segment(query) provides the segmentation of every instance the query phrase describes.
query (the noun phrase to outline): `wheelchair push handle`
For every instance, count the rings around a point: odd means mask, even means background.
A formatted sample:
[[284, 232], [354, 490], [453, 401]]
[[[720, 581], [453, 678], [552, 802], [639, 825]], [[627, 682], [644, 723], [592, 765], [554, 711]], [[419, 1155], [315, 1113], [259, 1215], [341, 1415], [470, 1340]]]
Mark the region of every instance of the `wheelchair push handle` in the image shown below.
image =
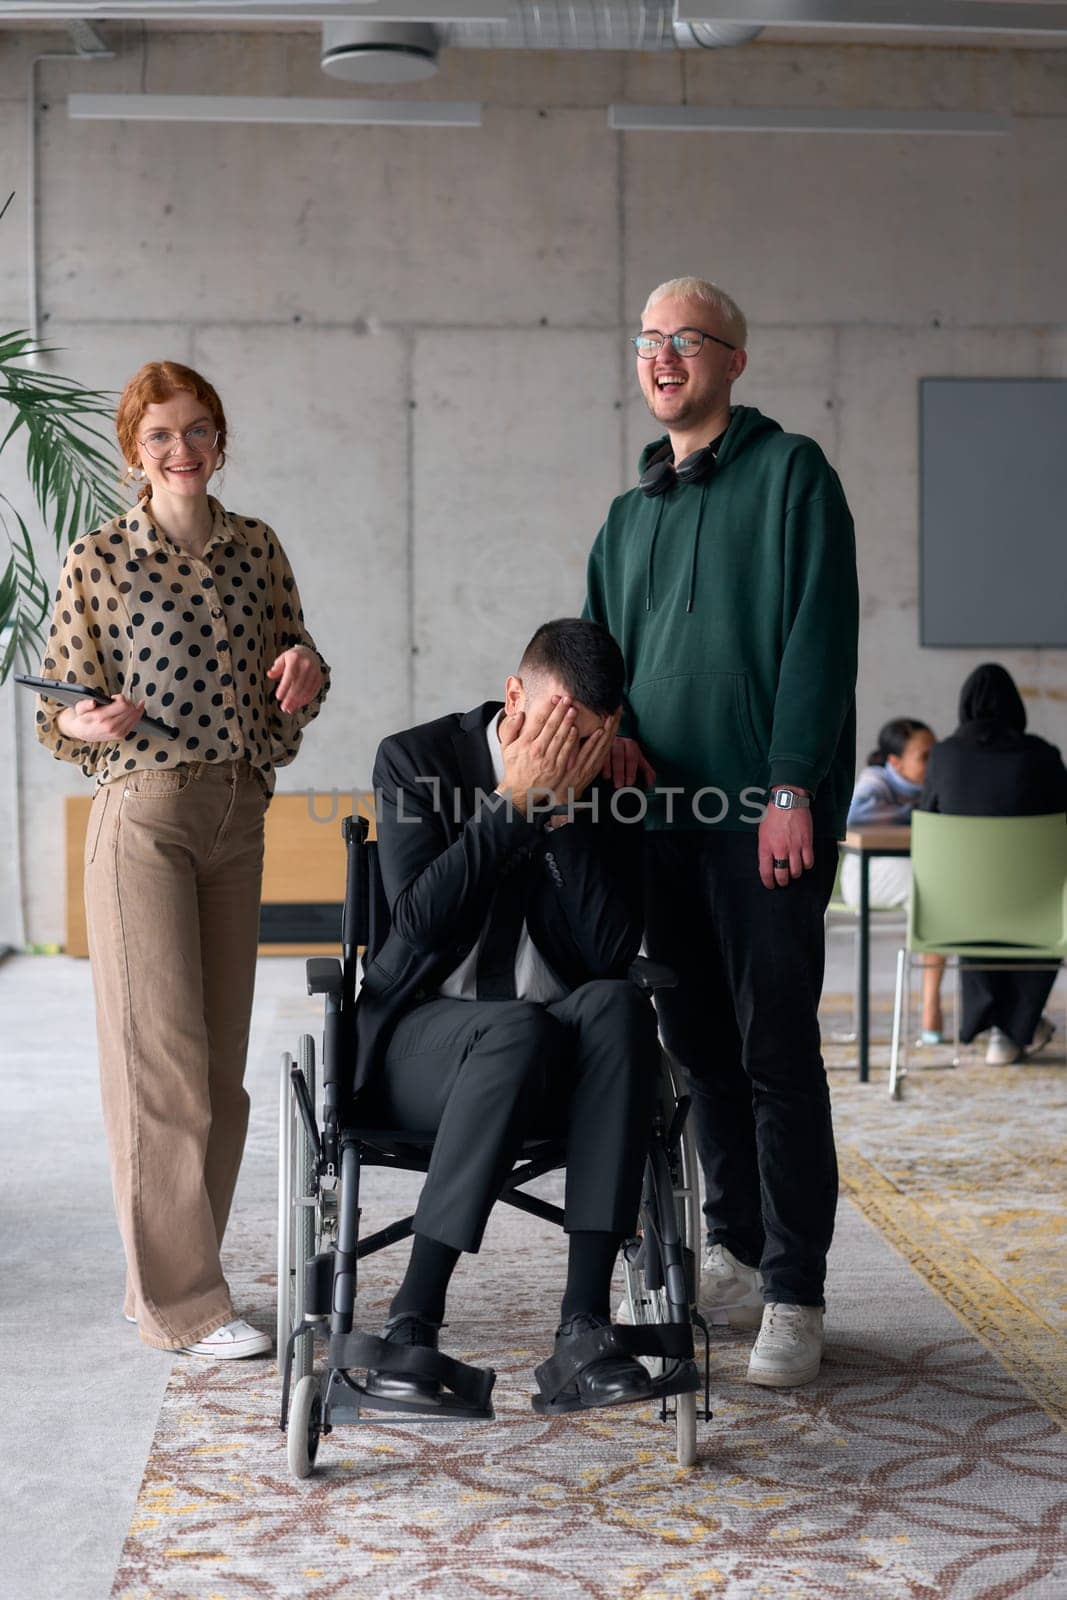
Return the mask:
[[342, 923], [342, 944], [346, 961], [354, 959], [357, 946], [366, 944], [369, 920], [369, 880], [367, 855], [365, 847], [369, 831], [369, 824], [366, 818], [357, 815], [344, 818], [342, 824], [342, 834], [345, 841], [347, 854], [346, 889]]

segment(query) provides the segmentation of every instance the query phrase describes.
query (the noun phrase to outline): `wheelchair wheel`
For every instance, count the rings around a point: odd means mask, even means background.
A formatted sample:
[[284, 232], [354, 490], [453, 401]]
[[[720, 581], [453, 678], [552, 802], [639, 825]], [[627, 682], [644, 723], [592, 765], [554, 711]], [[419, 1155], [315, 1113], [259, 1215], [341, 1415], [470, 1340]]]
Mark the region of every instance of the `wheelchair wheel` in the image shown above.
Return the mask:
[[[625, 1299], [630, 1322], [635, 1325], [660, 1323], [678, 1319], [672, 1315], [654, 1241], [660, 1232], [657, 1220], [660, 1208], [673, 1201], [677, 1232], [685, 1265], [690, 1309], [696, 1307], [699, 1294], [700, 1247], [702, 1220], [695, 1135], [688, 1117], [675, 1148], [667, 1151], [662, 1137], [657, 1140], [657, 1157], [649, 1156], [641, 1200], [640, 1237], [623, 1248]], [[680, 1093], [680, 1071], [664, 1051], [663, 1068], [662, 1127], [669, 1127]]]
[[691, 1468], [696, 1462], [696, 1393], [688, 1393], [675, 1396], [676, 1428], [676, 1456], [679, 1467]]
[[313, 1375], [304, 1375], [296, 1385], [289, 1414], [287, 1432], [287, 1457], [290, 1470], [296, 1478], [308, 1478], [313, 1469], [321, 1436], [322, 1418], [322, 1402], [318, 1381]]
[[[314, 1157], [292, 1091], [291, 1074], [292, 1056], [283, 1054], [279, 1112], [279, 1183], [277, 1237], [277, 1358], [280, 1371], [286, 1345], [292, 1329], [304, 1320], [305, 1265], [314, 1252], [316, 1219]], [[311, 1035], [302, 1035], [298, 1044], [298, 1061], [314, 1105], [315, 1101], [315, 1046]], [[313, 1350], [311, 1337], [306, 1335], [295, 1343], [293, 1374], [298, 1380], [311, 1373]]]
[[[688, 1118], [674, 1146], [669, 1148], [663, 1131], [669, 1129], [680, 1092], [678, 1068], [664, 1052], [661, 1115], [646, 1166], [640, 1209], [640, 1237], [623, 1247], [623, 1260], [626, 1303], [632, 1325], [651, 1325], [690, 1320], [698, 1297], [701, 1226], [698, 1168], [695, 1137]], [[692, 1467], [696, 1458], [696, 1394], [684, 1394], [673, 1397], [678, 1465]], [[678, 1250], [684, 1269], [684, 1288], [664, 1270], [664, 1256]], [[664, 1363], [650, 1359], [645, 1361], [654, 1377], [659, 1376]]]

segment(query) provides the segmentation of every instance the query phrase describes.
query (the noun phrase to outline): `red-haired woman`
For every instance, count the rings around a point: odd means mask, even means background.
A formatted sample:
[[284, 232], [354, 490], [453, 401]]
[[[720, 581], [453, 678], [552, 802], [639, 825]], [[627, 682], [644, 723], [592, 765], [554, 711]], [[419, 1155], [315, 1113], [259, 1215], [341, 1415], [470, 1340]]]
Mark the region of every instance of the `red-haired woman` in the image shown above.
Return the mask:
[[[125, 1313], [149, 1345], [217, 1358], [264, 1354], [270, 1338], [236, 1318], [218, 1257], [245, 1140], [249, 1100], [243, 1087], [257, 944], [264, 818], [277, 767], [294, 759], [305, 724], [319, 711], [328, 687], [328, 670], [307, 632], [290, 566], [273, 531], [261, 521], [229, 512], [206, 491], [224, 458], [228, 430], [218, 394], [199, 374], [175, 362], [144, 366], [124, 388], [115, 422], [130, 479], [143, 487], [136, 507], [72, 544], [62, 570], [43, 674], [108, 691], [110, 704], [38, 702], [37, 736], [58, 758], [74, 762], [97, 781], [85, 846], [85, 891], [105, 1118], [116, 1207], [127, 1260]], [[143, 726], [145, 714], [175, 729], [172, 738]]]

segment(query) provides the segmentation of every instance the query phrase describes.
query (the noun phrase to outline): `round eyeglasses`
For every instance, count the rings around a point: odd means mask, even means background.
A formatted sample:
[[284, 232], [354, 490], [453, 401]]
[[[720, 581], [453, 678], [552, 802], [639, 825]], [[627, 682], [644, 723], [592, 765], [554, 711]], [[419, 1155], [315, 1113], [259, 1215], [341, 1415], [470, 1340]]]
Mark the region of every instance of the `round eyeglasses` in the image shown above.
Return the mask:
[[731, 351], [736, 350], [736, 346], [716, 336], [695, 328], [685, 328], [670, 334], [664, 334], [656, 330], [647, 330], [629, 340], [641, 359], [653, 359], [669, 341], [678, 355], [684, 358], [690, 358], [698, 355], [706, 339]]
[[189, 449], [195, 453], [205, 454], [215, 447], [220, 436], [219, 430], [209, 423], [198, 423], [180, 433], [166, 430], [153, 430], [138, 442], [153, 460], [161, 460], [176, 450], [183, 439]]

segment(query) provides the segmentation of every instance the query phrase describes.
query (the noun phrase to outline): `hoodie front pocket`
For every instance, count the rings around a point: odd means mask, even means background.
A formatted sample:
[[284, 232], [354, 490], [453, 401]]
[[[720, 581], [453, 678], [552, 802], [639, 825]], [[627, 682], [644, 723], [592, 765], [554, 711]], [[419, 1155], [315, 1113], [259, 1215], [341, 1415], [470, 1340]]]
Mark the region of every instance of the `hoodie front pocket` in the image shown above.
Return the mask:
[[659, 785], [682, 785], [688, 790], [714, 786], [731, 795], [739, 795], [744, 788], [766, 784], [767, 758], [761, 751], [751, 714], [746, 673], [709, 672], [660, 676], [632, 685], [627, 696], [637, 723], [636, 738], [657, 771]]
[[746, 743], [748, 756], [754, 771], [760, 774], [760, 781], [763, 781], [764, 769], [768, 760], [761, 750], [761, 745], [755, 729], [751, 706], [749, 679], [747, 673], [734, 674], [737, 705], [738, 725]]

